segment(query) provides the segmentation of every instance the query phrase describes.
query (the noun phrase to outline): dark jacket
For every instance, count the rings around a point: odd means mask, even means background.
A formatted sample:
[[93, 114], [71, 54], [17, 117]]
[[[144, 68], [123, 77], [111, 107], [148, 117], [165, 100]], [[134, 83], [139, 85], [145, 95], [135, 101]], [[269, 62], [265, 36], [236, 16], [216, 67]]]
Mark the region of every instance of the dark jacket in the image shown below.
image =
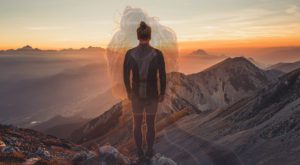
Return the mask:
[[[146, 99], [157, 98], [159, 94], [164, 95], [166, 87], [166, 77], [165, 64], [163, 55], [161, 51], [152, 47], [148, 44], [139, 44], [138, 46], [127, 51], [124, 62], [123, 69], [123, 76], [126, 89], [129, 97], [146, 98]], [[159, 74], [160, 91], [158, 94], [158, 87], [157, 74]], [[130, 75], [132, 72], [132, 79], [130, 82]], [[144, 92], [142, 91], [144, 86]]]

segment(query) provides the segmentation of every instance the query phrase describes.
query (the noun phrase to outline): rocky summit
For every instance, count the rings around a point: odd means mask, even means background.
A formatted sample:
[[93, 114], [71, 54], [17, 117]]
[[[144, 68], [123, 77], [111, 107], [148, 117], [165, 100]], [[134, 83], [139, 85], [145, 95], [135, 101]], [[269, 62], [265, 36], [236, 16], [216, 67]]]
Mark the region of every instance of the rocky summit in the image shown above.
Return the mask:
[[[107, 144], [102, 146], [95, 145], [89, 149], [83, 147], [74, 143], [35, 131], [28, 129], [19, 128], [12, 126], [0, 125], [0, 164], [67, 164], [77, 164], [92, 165], [96, 164], [107, 165], [128, 165], [132, 164], [139, 165], [144, 163], [142, 162], [138, 162], [126, 156], [121, 153], [115, 148]], [[174, 161], [160, 154], [156, 154], [149, 162], [153, 165], [177, 165]]]
[[26, 163], [32, 164], [40, 162], [49, 163], [56, 163], [61, 162], [66, 164], [71, 161], [74, 156], [79, 152], [87, 152], [87, 149], [80, 146], [72, 143], [65, 140], [59, 139], [55, 137], [43, 134], [29, 129], [25, 129], [19, 128], [12, 126], [0, 125], [0, 140], [1, 146], [0, 144], [1, 151], [0, 162], [13, 164], [18, 163], [23, 163], [28, 162]]

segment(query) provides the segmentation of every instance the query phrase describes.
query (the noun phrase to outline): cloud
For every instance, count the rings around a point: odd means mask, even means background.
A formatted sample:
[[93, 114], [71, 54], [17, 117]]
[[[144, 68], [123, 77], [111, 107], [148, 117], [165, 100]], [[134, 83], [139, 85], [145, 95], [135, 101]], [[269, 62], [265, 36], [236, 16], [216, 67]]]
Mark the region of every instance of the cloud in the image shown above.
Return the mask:
[[160, 23], [170, 25], [184, 24], [192, 22], [192, 20], [163, 20], [161, 21], [160, 22]]
[[291, 5], [286, 9], [286, 13], [297, 16], [300, 16], [300, 10], [297, 5]]
[[178, 39], [182, 41], [183, 40], [211, 40], [234, 39], [242, 39], [264, 37], [280, 37], [291, 36], [297, 34], [299, 34], [300, 24], [297, 19], [294, 15], [299, 15], [299, 8], [296, 6], [290, 6], [288, 12], [292, 14], [286, 14], [286, 8], [273, 9], [259, 8], [250, 8], [232, 11], [221, 14], [220, 13], [216, 13], [204, 16], [198, 16], [198, 21], [194, 21], [192, 26], [189, 26], [189, 30], [183, 31], [178, 32]]
[[43, 31], [52, 30], [56, 30], [69, 29], [68, 27], [56, 26], [26, 26], [28, 27], [24, 27], [24, 29], [34, 31]]

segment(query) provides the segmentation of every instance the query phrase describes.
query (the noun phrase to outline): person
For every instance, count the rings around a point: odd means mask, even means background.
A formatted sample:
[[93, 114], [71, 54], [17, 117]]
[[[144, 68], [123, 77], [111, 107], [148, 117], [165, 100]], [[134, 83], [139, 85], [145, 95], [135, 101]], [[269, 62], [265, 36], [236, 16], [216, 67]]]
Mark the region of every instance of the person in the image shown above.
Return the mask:
[[[137, 148], [136, 152], [138, 157], [141, 158], [145, 157], [151, 158], [154, 153], [153, 146], [155, 138], [155, 119], [158, 106], [158, 103], [163, 101], [166, 87], [166, 77], [165, 64], [163, 54], [161, 51], [152, 47], [149, 42], [151, 38], [151, 27], [142, 21], [137, 29], [137, 38], [139, 42], [138, 46], [128, 50], [125, 55], [125, 58], [123, 68], [123, 77], [126, 90], [128, 98], [132, 104], [133, 120], [133, 131], [135, 143]], [[147, 128], [146, 138], [147, 144], [147, 148], [145, 154], [142, 148], [142, 124], [144, 116], [144, 111], [145, 113], [146, 122]], [[159, 91], [158, 86], [161, 86]], [[157, 78], [159, 77], [159, 83]]]

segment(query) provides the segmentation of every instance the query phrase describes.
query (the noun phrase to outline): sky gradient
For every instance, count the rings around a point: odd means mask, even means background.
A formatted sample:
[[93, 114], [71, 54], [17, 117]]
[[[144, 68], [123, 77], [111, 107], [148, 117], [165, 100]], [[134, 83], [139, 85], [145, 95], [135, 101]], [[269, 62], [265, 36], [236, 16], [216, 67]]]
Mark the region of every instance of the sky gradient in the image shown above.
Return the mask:
[[130, 6], [143, 8], [151, 16], [157, 17], [161, 23], [170, 27], [177, 33], [178, 40], [182, 49], [192, 49], [198, 47], [204, 48], [265, 46], [300, 46], [300, 0], [211, 0], [207, 1], [201, 0], [114, 0], [107, 1], [101, 0], [53, 0], [49, 1], [45, 0], [0, 0], [0, 49], [6, 49], [20, 47], [28, 44], [40, 48], [46, 49], [75, 48], [91, 46], [97, 46], [106, 47], [111, 38], [118, 27], [118, 22], [125, 7]]

